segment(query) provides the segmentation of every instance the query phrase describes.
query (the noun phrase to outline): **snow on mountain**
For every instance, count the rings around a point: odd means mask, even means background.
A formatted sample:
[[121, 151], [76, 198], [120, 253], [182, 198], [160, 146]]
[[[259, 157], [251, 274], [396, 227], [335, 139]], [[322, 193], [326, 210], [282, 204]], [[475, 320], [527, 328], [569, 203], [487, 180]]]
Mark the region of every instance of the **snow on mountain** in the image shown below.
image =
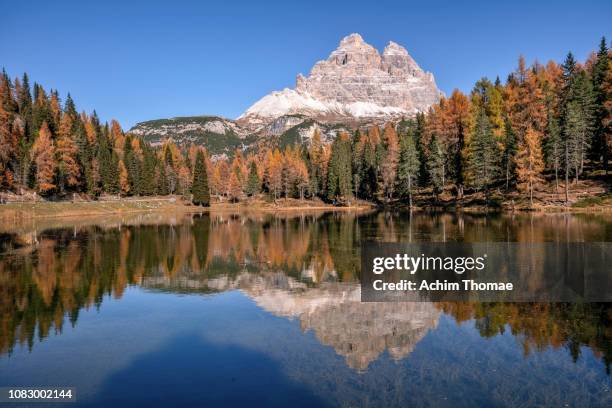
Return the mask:
[[342, 39], [337, 49], [332, 52], [327, 60], [317, 62], [312, 69], [309, 76], [298, 75], [295, 89], [284, 89], [265, 96], [250, 107], [237, 119], [238, 123], [253, 128], [260, 127], [283, 115], [303, 115], [321, 120], [336, 121], [348, 118], [359, 119], [411, 116], [420, 111], [424, 111], [439, 100], [442, 94], [437, 88], [433, 75], [422, 70], [405, 48], [394, 42], [389, 42], [381, 55], [375, 48], [365, 42], [359, 34], [352, 34]]

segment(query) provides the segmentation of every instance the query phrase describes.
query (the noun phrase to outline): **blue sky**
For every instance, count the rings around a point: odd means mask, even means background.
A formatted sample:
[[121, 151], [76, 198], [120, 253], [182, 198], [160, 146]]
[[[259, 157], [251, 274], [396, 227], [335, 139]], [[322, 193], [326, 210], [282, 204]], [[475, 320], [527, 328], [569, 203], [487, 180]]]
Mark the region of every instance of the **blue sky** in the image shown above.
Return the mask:
[[271, 91], [294, 86], [296, 73], [308, 73], [315, 61], [327, 58], [343, 36], [358, 31], [367, 42], [381, 50], [390, 39], [402, 44], [423, 68], [434, 73], [438, 85], [447, 95], [456, 87], [468, 93], [474, 81], [483, 76], [504, 78], [515, 66], [518, 55], [522, 53], [528, 61], [562, 60], [570, 49], [581, 60], [596, 48], [602, 35], [612, 40], [612, 1], [502, 1], [480, 2], [444, 1], [281, 1], [226, 1], [208, 2], [202, 1], [133, 2], [125, 1], [12, 2], [2, 6], [3, 16], [0, 26], [0, 63], [13, 77], [26, 71], [32, 79], [60, 91], [63, 98], [70, 91], [79, 108], [89, 111], [95, 108], [103, 120], [118, 119], [126, 129], [140, 121], [165, 117], [212, 114], [235, 118], [259, 98]]

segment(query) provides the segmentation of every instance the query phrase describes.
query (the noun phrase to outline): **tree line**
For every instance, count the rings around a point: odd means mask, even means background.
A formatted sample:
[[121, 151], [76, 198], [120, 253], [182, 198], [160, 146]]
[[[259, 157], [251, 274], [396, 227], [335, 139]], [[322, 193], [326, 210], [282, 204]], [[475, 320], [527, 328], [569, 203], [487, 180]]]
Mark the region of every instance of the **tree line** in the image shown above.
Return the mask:
[[194, 145], [181, 149], [170, 139], [159, 146], [152, 146], [141, 138], [124, 132], [116, 120], [103, 124], [96, 114], [79, 113], [69, 93], [62, 105], [57, 90], [46, 92], [40, 84], [30, 86], [28, 75], [12, 81], [4, 70], [0, 80], [0, 187], [4, 190], [20, 191], [32, 189], [45, 196], [63, 197], [75, 193], [96, 197], [104, 193], [137, 196], [178, 194], [189, 195], [196, 204], [209, 205], [211, 194], [221, 200], [239, 201], [247, 197], [264, 193], [273, 198], [321, 198], [329, 202], [348, 203], [357, 198], [384, 203], [399, 202], [411, 205], [416, 189], [431, 188], [432, 200], [437, 201], [440, 194], [450, 188], [456, 199], [461, 200], [466, 190], [483, 193], [488, 201], [491, 190], [518, 191], [533, 204], [533, 191], [547, 178], [553, 182], [556, 193], [563, 189], [568, 202], [570, 183], [585, 177], [586, 169], [607, 175], [612, 139], [612, 56], [603, 38], [597, 50], [581, 65], [570, 52], [563, 63], [549, 62], [545, 65], [536, 62], [527, 67], [523, 57], [504, 83], [483, 78], [477, 82], [468, 96], [458, 90], [414, 118], [361, 128], [353, 132], [339, 131], [332, 143], [324, 143], [317, 129], [307, 145], [293, 145], [283, 149], [267, 147], [251, 151], [236, 151], [232, 157], [211, 158], [203, 147]]

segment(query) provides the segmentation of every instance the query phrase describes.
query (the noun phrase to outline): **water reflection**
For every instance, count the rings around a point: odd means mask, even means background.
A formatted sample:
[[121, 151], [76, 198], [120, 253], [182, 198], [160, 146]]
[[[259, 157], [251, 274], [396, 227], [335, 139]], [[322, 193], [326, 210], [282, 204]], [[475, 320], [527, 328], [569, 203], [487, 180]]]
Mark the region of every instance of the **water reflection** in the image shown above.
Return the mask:
[[361, 303], [359, 288], [359, 245], [364, 239], [391, 242], [460, 241], [470, 242], [497, 241], [539, 242], [544, 241], [611, 241], [612, 223], [608, 216], [538, 215], [501, 215], [489, 217], [462, 214], [416, 215], [377, 213], [365, 215], [329, 213], [278, 216], [222, 214], [160, 218], [153, 216], [89, 224], [83, 220], [69, 227], [57, 225], [24, 225], [6, 230], [0, 237], [0, 354], [10, 354], [17, 344], [32, 348], [36, 341], [62, 332], [64, 324], [77, 325], [80, 310], [101, 306], [106, 296], [121, 298], [130, 284], [156, 291], [210, 294], [240, 289], [261, 308], [277, 316], [299, 320], [302, 330], [313, 332], [320, 343], [330, 346], [355, 370], [364, 371], [385, 351], [396, 361], [405, 358], [428, 333], [436, 328], [442, 313], [452, 316], [457, 322], [473, 322], [480, 336], [493, 337], [509, 331], [522, 345], [526, 355], [549, 348], [567, 348], [574, 360], [579, 359], [582, 347], [589, 347], [609, 370], [612, 354], [612, 308], [607, 304], [580, 304], [402, 303]]

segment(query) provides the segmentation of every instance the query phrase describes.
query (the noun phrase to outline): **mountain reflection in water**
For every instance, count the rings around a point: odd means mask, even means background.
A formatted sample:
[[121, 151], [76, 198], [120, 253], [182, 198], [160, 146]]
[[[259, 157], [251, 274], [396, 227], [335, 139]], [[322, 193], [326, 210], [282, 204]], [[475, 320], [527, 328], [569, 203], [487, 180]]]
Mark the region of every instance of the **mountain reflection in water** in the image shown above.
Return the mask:
[[590, 348], [608, 371], [612, 357], [612, 309], [609, 304], [385, 303], [361, 303], [358, 281], [360, 270], [359, 245], [364, 240], [396, 242], [458, 241], [469, 242], [498, 241], [538, 242], [551, 241], [609, 241], [612, 236], [612, 219], [603, 215], [507, 215], [483, 216], [452, 214], [353, 214], [327, 213], [278, 216], [223, 214], [185, 216], [169, 219], [151, 215], [101, 224], [82, 222], [68, 227], [36, 225], [12, 227], [0, 235], [0, 356], [10, 354], [17, 344], [35, 348], [36, 338], [43, 340], [53, 334], [61, 335], [66, 319], [76, 326], [81, 309], [102, 307], [108, 294], [119, 300], [130, 284], [155, 292], [210, 294], [239, 290], [254, 301], [258, 307], [276, 316], [298, 320], [304, 332], [312, 331], [320, 343], [332, 347], [352, 369], [362, 372], [386, 351], [395, 361], [406, 358], [426, 335], [437, 327], [441, 314], [451, 316], [458, 324], [472, 320], [480, 336], [487, 338], [510, 332], [523, 347], [525, 355], [550, 348], [567, 349], [574, 361], [579, 359], [583, 348]]

